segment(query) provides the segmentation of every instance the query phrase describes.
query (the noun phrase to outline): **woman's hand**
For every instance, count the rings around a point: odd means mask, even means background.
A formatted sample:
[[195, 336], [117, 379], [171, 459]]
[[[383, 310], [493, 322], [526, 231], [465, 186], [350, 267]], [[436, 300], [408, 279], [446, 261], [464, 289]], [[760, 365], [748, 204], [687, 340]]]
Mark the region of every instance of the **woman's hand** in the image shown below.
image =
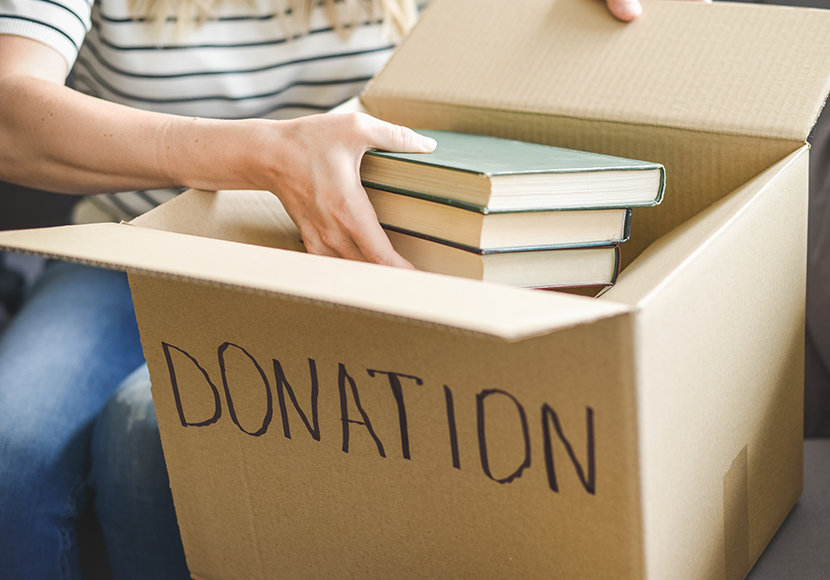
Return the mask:
[[300, 231], [307, 250], [311, 253], [396, 266], [413, 268], [410, 264], [395, 252], [378, 222], [377, 217], [360, 182], [360, 163], [365, 152], [371, 148], [397, 152], [426, 153], [435, 149], [435, 141], [405, 128], [387, 123], [361, 113], [345, 113], [309, 116], [291, 121], [270, 122], [260, 127], [259, 135], [252, 141], [252, 146], [265, 153], [261, 160], [265, 169], [261, 174], [267, 179], [258, 186], [270, 190], [278, 196]]

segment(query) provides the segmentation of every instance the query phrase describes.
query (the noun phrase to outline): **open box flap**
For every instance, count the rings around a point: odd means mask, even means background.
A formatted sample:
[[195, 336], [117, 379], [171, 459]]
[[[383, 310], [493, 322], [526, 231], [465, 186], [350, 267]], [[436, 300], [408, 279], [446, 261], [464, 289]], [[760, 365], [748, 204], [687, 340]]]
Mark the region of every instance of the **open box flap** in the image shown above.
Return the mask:
[[644, 14], [631, 24], [616, 21], [602, 2], [579, 0], [434, 0], [420, 22], [362, 96], [372, 114], [387, 113], [392, 102], [417, 102], [665, 127], [804, 142], [814, 124], [830, 86], [830, 11], [726, 3], [644, 2]]
[[382, 119], [410, 127], [482, 134], [662, 163], [667, 177], [665, 198], [659, 207], [635, 209], [630, 240], [623, 246], [622, 263], [625, 269], [646, 247], [800, 147], [811, 129], [830, 85], [830, 11], [718, 3], [646, 2], [643, 15], [629, 25], [615, 20], [602, 2], [579, 0], [436, 0], [361, 98], [370, 113]]
[[[602, 295], [605, 299], [617, 301], [641, 308], [664, 287], [670, 284], [676, 274], [695, 259], [698, 254], [735, 219], [739, 216], [752, 201], [782, 173], [808, 152], [809, 147], [805, 145], [801, 148], [671, 232], [655, 242], [624, 271], [620, 274], [617, 284]], [[757, 236], [765, 236], [764, 232], [757, 232]]]
[[26, 252], [121, 270], [147, 272], [311, 300], [475, 332], [507, 340], [515, 340], [620, 314], [629, 310], [626, 306], [552, 292], [530, 291], [425, 273], [294, 252], [121, 224], [91, 224], [53, 228], [0, 232], [0, 249]]
[[132, 220], [130, 224], [145, 228], [281, 249], [306, 252], [299, 232], [278, 198], [270, 192], [244, 190], [216, 192], [192, 189]]

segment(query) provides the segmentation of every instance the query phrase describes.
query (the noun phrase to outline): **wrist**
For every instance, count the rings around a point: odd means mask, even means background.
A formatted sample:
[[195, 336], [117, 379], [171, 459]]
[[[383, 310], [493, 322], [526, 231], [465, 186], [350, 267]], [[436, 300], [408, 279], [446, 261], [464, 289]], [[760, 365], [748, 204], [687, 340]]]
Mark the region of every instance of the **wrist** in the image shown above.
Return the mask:
[[231, 189], [257, 189], [264, 155], [263, 147], [259, 145], [262, 119], [242, 120], [222, 120], [185, 117], [174, 117], [163, 132], [160, 146], [164, 167], [172, 182], [182, 186], [208, 190]]
[[291, 121], [282, 121], [266, 119], [251, 119], [246, 121], [245, 132], [245, 145], [237, 163], [248, 184], [245, 189], [267, 190], [276, 193], [275, 187], [290, 170], [291, 164], [290, 157], [287, 153], [291, 150], [290, 139], [290, 129]]

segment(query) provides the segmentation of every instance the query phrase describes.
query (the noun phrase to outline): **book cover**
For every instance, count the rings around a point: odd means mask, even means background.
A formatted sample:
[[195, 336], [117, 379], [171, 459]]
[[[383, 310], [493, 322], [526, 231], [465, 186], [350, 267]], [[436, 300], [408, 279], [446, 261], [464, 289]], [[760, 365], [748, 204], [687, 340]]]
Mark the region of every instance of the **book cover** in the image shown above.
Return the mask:
[[[360, 169], [364, 185], [484, 213], [518, 211], [549, 211], [559, 209], [583, 209], [603, 207], [628, 207], [651, 206], [661, 203], [665, 188], [665, 170], [661, 164], [500, 138], [446, 131], [417, 130], [422, 134], [435, 139], [438, 144], [434, 152], [427, 154], [416, 154], [368, 151]], [[614, 188], [618, 179], [622, 185], [630, 181], [626, 173], [637, 171], [657, 171], [659, 175], [653, 191], [640, 192], [638, 197], [625, 202], [610, 200], [591, 193], [591, 184]], [[398, 176], [389, 175], [389, 164], [381, 164], [376, 160], [391, 160], [415, 165], [410, 171], [398, 170]], [[504, 196], [514, 199], [496, 205], [491, 198], [499, 193], [494, 186], [497, 182], [506, 184]], [[553, 186], [575, 198], [568, 201], [547, 196]], [[520, 199], [519, 195], [528, 195], [538, 199]], [[556, 176], [574, 180], [566, 182]], [[408, 173], [419, 177], [410, 179]], [[628, 186], [616, 187], [621, 190]]]

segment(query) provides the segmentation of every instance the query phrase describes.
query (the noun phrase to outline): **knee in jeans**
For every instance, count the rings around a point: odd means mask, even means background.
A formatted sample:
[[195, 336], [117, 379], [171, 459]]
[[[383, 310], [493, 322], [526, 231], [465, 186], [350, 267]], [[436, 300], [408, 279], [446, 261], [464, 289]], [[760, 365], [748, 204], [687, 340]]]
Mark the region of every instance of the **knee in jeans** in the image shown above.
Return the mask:
[[0, 432], [0, 438], [6, 438], [0, 444], [0, 501], [3, 508], [4, 517], [9, 517], [11, 511], [19, 510], [22, 512], [43, 501], [39, 496], [49, 497], [53, 491], [58, 492], [61, 496], [70, 494], [72, 489], [59, 489], [69, 485], [68, 479], [56, 477], [59, 460], [48, 446], [34, 438], [24, 436], [6, 437]]
[[106, 404], [96, 423], [92, 444], [93, 461], [91, 479], [94, 487], [106, 486], [117, 487], [139, 487], [161, 485], [168, 485], [155, 411], [152, 400], [149, 376], [145, 365], [127, 378]]
[[[0, 539], [6, 534], [15, 534], [15, 542], [47, 544], [58, 538], [65, 549], [68, 544], [67, 537], [63, 534], [73, 520], [77, 518], [86, 501], [86, 488], [81, 470], [72, 468], [76, 463], [72, 458], [77, 456], [77, 445], [71, 444], [64, 448], [57, 446], [46, 428], [45, 433], [34, 431], [16, 432], [11, 436], [0, 428], [0, 508]], [[82, 444], [89, 439], [89, 431], [83, 431], [76, 436]], [[3, 561], [4, 546], [0, 546], [0, 561]], [[1, 541], [9, 542], [10, 538]]]
[[67, 441], [57, 439], [49, 428], [48, 421], [40, 422], [35, 421], [25, 422], [21, 421], [0, 426], [0, 504], [17, 507], [20, 497], [30, 498], [37, 493], [49, 494], [55, 488], [76, 487], [80, 481], [80, 471], [76, 474], [66, 467], [74, 465], [72, 459], [89, 439], [91, 429], [83, 428]]

